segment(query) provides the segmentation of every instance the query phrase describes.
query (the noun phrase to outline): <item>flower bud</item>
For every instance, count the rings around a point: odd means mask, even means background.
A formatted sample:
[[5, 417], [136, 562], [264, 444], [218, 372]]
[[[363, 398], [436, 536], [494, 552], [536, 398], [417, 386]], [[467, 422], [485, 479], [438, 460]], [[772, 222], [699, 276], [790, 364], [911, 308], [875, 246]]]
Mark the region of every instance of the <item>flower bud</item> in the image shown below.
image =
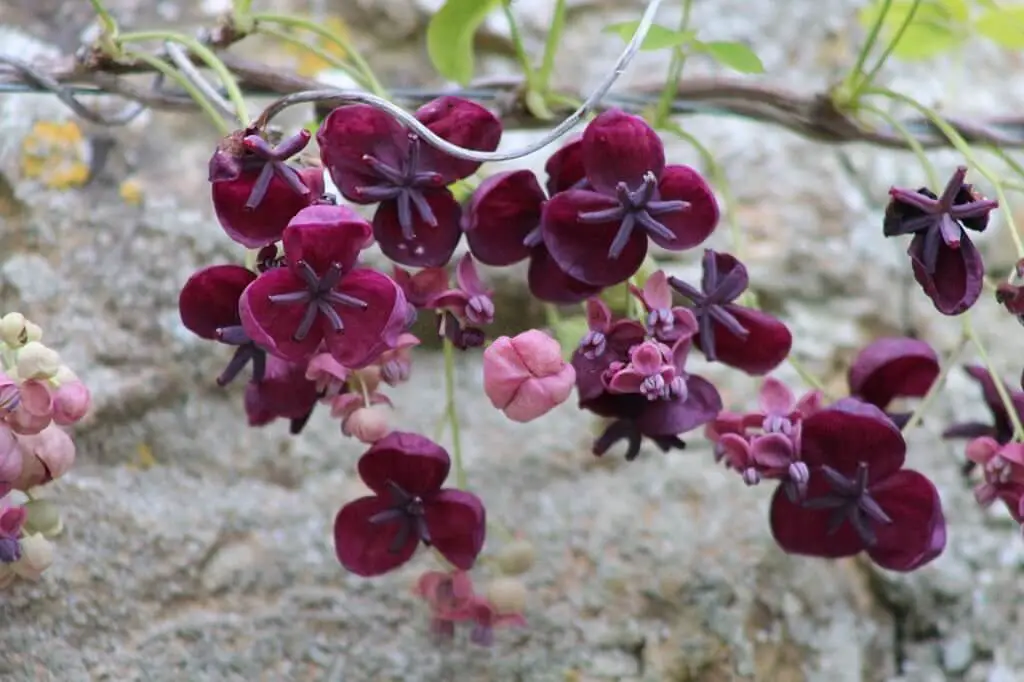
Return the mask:
[[504, 546], [498, 553], [496, 558], [500, 570], [507, 575], [518, 575], [526, 572], [532, 567], [535, 561], [535, 549], [529, 541], [518, 537]]
[[18, 377], [23, 380], [32, 379], [49, 379], [56, 375], [61, 365], [60, 357], [57, 352], [36, 341], [30, 341], [18, 352], [17, 369]]
[[61, 385], [75, 381], [79, 381], [79, 378], [75, 372], [71, 368], [64, 364], [62, 364], [52, 379], [59, 385]]
[[575, 384], [575, 369], [563, 359], [560, 345], [554, 338], [538, 330], [529, 330], [511, 338], [505, 336], [499, 337], [484, 352], [484, 388], [486, 394], [496, 408], [502, 410], [509, 419], [519, 422], [531, 421], [543, 415], [566, 400], [571, 393]]
[[21, 556], [11, 567], [20, 577], [31, 580], [38, 580], [42, 573], [53, 563], [54, 555], [54, 548], [52, 543], [39, 533], [35, 533], [22, 538], [20, 542]]
[[499, 577], [491, 582], [487, 590], [487, 597], [493, 608], [499, 614], [521, 613], [526, 608], [527, 590], [522, 581], [511, 577]]
[[13, 312], [5, 315], [0, 319], [0, 339], [8, 346], [12, 348], [19, 348], [27, 342], [26, 320], [21, 313]]
[[30, 321], [26, 321], [25, 324], [26, 336], [27, 342], [39, 342], [42, 340], [43, 334], [42, 328]]
[[81, 381], [70, 381], [59, 386], [53, 395], [53, 420], [60, 425], [70, 425], [79, 421], [86, 415], [91, 403], [91, 396], [87, 387]]
[[56, 504], [48, 500], [40, 499], [33, 499], [24, 504], [27, 515], [23, 526], [26, 533], [31, 534], [37, 533], [49, 538], [55, 537], [63, 531], [63, 525], [60, 510]]
[[389, 422], [391, 410], [387, 405], [380, 404], [367, 407], [361, 407], [355, 410], [342, 421], [342, 430], [345, 435], [354, 437], [365, 444], [373, 444], [388, 434], [391, 430]]
[[18, 442], [23, 458], [23, 467], [22, 474], [14, 484], [15, 489], [24, 491], [56, 479], [65, 474], [73, 465], [75, 457], [75, 446], [70, 436], [60, 427], [55, 424], [51, 424], [38, 433], [31, 435], [18, 435]]
[[6, 425], [0, 425], [0, 497], [7, 493], [12, 485], [20, 478], [23, 468], [23, 457], [13, 432]]

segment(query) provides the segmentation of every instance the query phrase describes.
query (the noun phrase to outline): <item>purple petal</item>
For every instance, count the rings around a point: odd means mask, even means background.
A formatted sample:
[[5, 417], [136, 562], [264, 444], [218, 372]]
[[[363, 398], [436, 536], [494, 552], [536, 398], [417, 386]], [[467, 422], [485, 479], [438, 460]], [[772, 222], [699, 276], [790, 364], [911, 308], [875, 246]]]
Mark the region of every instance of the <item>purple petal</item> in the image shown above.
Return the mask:
[[652, 233], [650, 238], [660, 246], [668, 250], [677, 251], [693, 248], [704, 242], [718, 225], [720, 214], [718, 204], [713, 192], [701, 175], [692, 167], [680, 165], [670, 165], [665, 167], [658, 188], [658, 200], [665, 201], [683, 200], [690, 205], [686, 210], [664, 213], [655, 218], [673, 233], [674, 239], [666, 240]]
[[944, 549], [946, 542], [945, 521], [939, 495], [933, 483], [920, 473], [909, 469], [897, 472], [878, 485], [871, 488], [872, 497], [892, 520], [891, 524], [877, 524], [873, 526], [877, 539], [877, 545], [868, 549], [868, 554], [876, 564], [889, 570], [907, 572], [920, 567], [938, 557]]
[[486, 537], [486, 512], [481, 500], [474, 494], [466, 491], [451, 489], [447, 489], [432, 497], [425, 506], [425, 520], [431, 539], [431, 543], [444, 558], [459, 569], [470, 570], [482, 548]]
[[290, 221], [282, 236], [286, 261], [293, 266], [300, 261], [307, 262], [318, 275], [323, 275], [335, 262], [345, 273], [353, 268], [360, 252], [373, 232], [369, 223], [348, 207], [328, 204], [316, 204], [303, 209]]
[[457, 246], [462, 234], [459, 227], [461, 208], [449, 190], [443, 188], [422, 192], [437, 221], [436, 227], [423, 222], [418, 211], [412, 211], [414, 237], [410, 240], [405, 239], [399, 219], [397, 201], [382, 201], [376, 212], [373, 223], [373, 233], [384, 255], [398, 264], [414, 267], [440, 267], [448, 263]]
[[915, 279], [940, 313], [951, 316], [960, 314], [969, 309], [979, 298], [983, 288], [984, 268], [982, 257], [965, 232], [962, 237], [959, 248], [953, 250], [940, 240], [935, 272], [929, 275], [924, 264], [925, 234], [919, 233], [912, 239], [908, 252], [911, 258]]
[[792, 441], [787, 437], [778, 433], [770, 433], [753, 438], [751, 445], [751, 457], [759, 466], [769, 468], [786, 468], [795, 458]]
[[395, 483], [407, 493], [414, 496], [429, 496], [439, 491], [449, 473], [451, 463], [447, 451], [435, 442], [421, 435], [407, 432], [394, 431], [375, 443], [361, 457], [358, 463], [359, 474], [364, 483], [378, 495], [386, 496], [390, 494], [389, 481]]
[[240, 297], [247, 286], [257, 278], [256, 274], [241, 265], [215, 265], [198, 270], [187, 280], [179, 295], [179, 310], [182, 321], [186, 328], [202, 338], [214, 340], [218, 329], [240, 324], [238, 308]]
[[870, 404], [854, 399], [843, 399], [805, 419], [801, 428], [801, 459], [811, 468], [827, 465], [853, 479], [860, 463], [868, 464], [869, 482], [883, 480], [896, 472], [903, 466], [907, 446], [901, 433], [881, 410]]
[[939, 358], [933, 348], [926, 342], [909, 338], [882, 338], [873, 342], [860, 351], [851, 364], [848, 374], [848, 383], [852, 394], [883, 409], [896, 397], [923, 397], [940, 374]]
[[305, 315], [306, 306], [301, 304], [279, 304], [271, 301], [270, 296], [308, 290], [306, 284], [287, 268], [276, 268], [263, 273], [246, 288], [239, 301], [239, 312], [242, 325], [246, 333], [253, 342], [290, 361], [301, 361], [309, 358], [318, 350], [324, 334], [324, 320], [318, 315], [307, 335], [300, 341], [295, 340], [294, 336]]
[[246, 247], [255, 249], [277, 241], [291, 218], [302, 209], [321, 196], [324, 190], [322, 169], [305, 169], [300, 172], [301, 179], [310, 191], [307, 195], [296, 192], [275, 172], [260, 204], [254, 209], [247, 208], [246, 204], [260, 174], [259, 170], [243, 172], [237, 179], [217, 182], [211, 185], [212, 199], [216, 216], [221, 226], [230, 238]]
[[763, 382], [759, 394], [759, 406], [763, 413], [783, 416], [788, 415], [795, 409], [796, 399], [791, 389], [778, 379], [768, 376]]
[[259, 426], [267, 424], [278, 418], [291, 419], [301, 419], [311, 412], [320, 396], [315, 383], [305, 377], [305, 363], [294, 363], [269, 355], [266, 359], [266, 365], [263, 379], [259, 382], [251, 381], [247, 384], [244, 399], [245, 408], [250, 425]]
[[[785, 485], [779, 485], [773, 494], [770, 512], [770, 524], [773, 537], [782, 550], [791, 554], [829, 558], [838, 558], [856, 555], [864, 549], [863, 542], [854, 527], [848, 522], [842, 523], [835, 532], [830, 532], [832, 510], [807, 508], [791, 501], [785, 490]], [[812, 469], [808, 483], [806, 497], [813, 498], [830, 494], [831, 488], [821, 471]]]
[[544, 241], [551, 256], [563, 271], [571, 277], [595, 286], [610, 286], [624, 281], [637, 272], [645, 259], [648, 248], [647, 234], [641, 230], [633, 230], [618, 258], [609, 258], [609, 251], [620, 227], [620, 221], [586, 224], [579, 220], [579, 214], [617, 207], [618, 202], [598, 193], [584, 190], [570, 190], [556, 195], [547, 202], [542, 213], [542, 225]]
[[534, 248], [531, 252], [527, 278], [530, 291], [535, 298], [544, 302], [559, 304], [571, 304], [581, 302], [600, 293], [602, 287], [588, 284], [567, 275], [551, 257], [546, 247], [542, 245]]
[[586, 180], [586, 172], [584, 166], [582, 136], [580, 135], [565, 144], [558, 150], [551, 155], [546, 163], [545, 168], [548, 178], [546, 184], [547, 191], [550, 196], [575, 187]]
[[[734, 335], [723, 325], [715, 320], [711, 322], [714, 332], [715, 350], [718, 362], [740, 370], [752, 375], [764, 375], [778, 367], [788, 355], [792, 344], [792, 336], [785, 324], [768, 314], [757, 310], [730, 304], [723, 307], [749, 332], [745, 338]], [[696, 346], [702, 350], [699, 334], [693, 340]]]
[[363, 158], [369, 155], [392, 167], [402, 168], [408, 156], [409, 141], [406, 129], [389, 114], [368, 105], [355, 104], [336, 108], [323, 121], [316, 135], [322, 161], [336, 186], [345, 198], [356, 203], [376, 203], [362, 199], [357, 188], [379, 184], [380, 180]]
[[329, 351], [336, 361], [351, 369], [358, 369], [373, 363], [383, 351], [394, 347], [403, 324], [406, 302], [400, 288], [394, 281], [376, 270], [362, 268], [351, 271], [342, 278], [335, 291], [369, 304], [365, 309], [343, 305], [332, 306], [345, 326], [341, 331], [335, 331], [324, 324], [322, 335]]
[[395, 569], [409, 561], [418, 547], [419, 537], [414, 533], [408, 533], [404, 542], [395, 550], [394, 541], [403, 528], [401, 523], [372, 523], [370, 519], [389, 508], [389, 500], [373, 496], [357, 499], [341, 508], [336, 517], [334, 525], [334, 539], [336, 554], [339, 561], [348, 571], [363, 577], [374, 577]]
[[702, 377], [691, 374], [687, 379], [688, 394], [686, 401], [674, 400], [663, 400], [649, 401], [638, 420], [638, 424], [644, 435], [651, 437], [660, 436], [679, 435], [704, 425], [714, 420], [723, 407], [720, 395], [714, 385]]
[[460, 260], [456, 269], [456, 277], [459, 288], [471, 298], [475, 296], [489, 296], [491, 292], [485, 288], [480, 277], [472, 257], [471, 253], [466, 253]]
[[470, 250], [480, 262], [494, 266], [505, 266], [521, 261], [530, 254], [531, 248], [523, 243], [527, 235], [540, 225], [542, 206], [546, 198], [534, 174], [528, 170], [516, 170], [496, 174], [485, 179], [473, 194], [465, 208], [462, 224]]
[[[445, 140], [461, 147], [478, 151], [493, 151], [497, 149], [502, 135], [501, 121], [483, 106], [469, 100], [453, 96], [442, 96], [422, 106], [414, 115], [433, 132]], [[424, 143], [420, 152], [420, 166], [422, 170], [441, 173], [447, 185], [471, 175], [479, 169], [481, 163], [455, 158]]]
[[664, 147], [658, 135], [643, 118], [614, 109], [610, 109], [597, 116], [587, 126], [583, 134], [582, 147], [583, 162], [589, 181], [597, 192], [614, 196], [619, 183], [624, 182], [631, 191], [643, 185], [644, 176], [651, 172], [659, 180], [665, 167]]

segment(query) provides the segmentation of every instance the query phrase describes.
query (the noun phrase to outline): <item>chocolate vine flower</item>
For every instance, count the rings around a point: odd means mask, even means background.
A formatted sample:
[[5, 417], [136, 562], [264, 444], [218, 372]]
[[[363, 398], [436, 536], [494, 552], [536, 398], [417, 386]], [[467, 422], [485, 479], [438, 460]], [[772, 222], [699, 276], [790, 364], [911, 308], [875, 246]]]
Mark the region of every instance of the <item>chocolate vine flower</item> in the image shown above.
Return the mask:
[[455, 635], [455, 623], [474, 619], [475, 594], [471, 576], [466, 571], [455, 570], [450, 572], [428, 571], [421, 575], [414, 589], [414, 594], [422, 598], [427, 604], [431, 611], [430, 629], [433, 636], [440, 641], [451, 640]]
[[[667, 452], [673, 448], [683, 449], [685, 445], [678, 436], [710, 422], [722, 409], [721, 399], [715, 387], [704, 378], [685, 372], [685, 362], [689, 352], [690, 340], [682, 339], [672, 350], [676, 378], [682, 386], [653, 400], [640, 393], [614, 393], [606, 388], [595, 394], [592, 388], [580, 380], [583, 371], [593, 371], [592, 361], [588, 362], [581, 349], [574, 353], [573, 364], [577, 374], [577, 392], [580, 398], [579, 406], [612, 421], [591, 448], [595, 455], [602, 456], [613, 444], [625, 439], [628, 445], [626, 459], [630, 461], [637, 458], [643, 437], [651, 439], [662, 451]], [[606, 351], [603, 356], [606, 362], [612, 362], [612, 354]]]
[[630, 284], [630, 291], [643, 305], [648, 315], [646, 322], [648, 331], [660, 342], [671, 345], [683, 337], [691, 337], [698, 333], [699, 326], [693, 313], [687, 308], [672, 305], [672, 289], [669, 285], [669, 278], [662, 270], [658, 270], [647, 279], [642, 289]]
[[357, 258], [371, 227], [349, 208], [327, 204], [317, 204], [304, 209], [291, 220], [283, 235], [286, 266], [265, 271], [244, 290], [239, 306], [243, 328], [254, 342], [286, 360], [304, 361], [315, 355], [322, 342], [338, 362], [352, 370], [368, 365], [383, 351], [394, 346], [406, 322], [407, 305], [398, 285], [385, 275], [370, 269], [355, 268]]
[[401, 288], [408, 303], [416, 308], [426, 308], [431, 298], [448, 289], [449, 278], [447, 271], [442, 267], [436, 267], [424, 268], [413, 274], [396, 265], [393, 269], [393, 279]]
[[[408, 266], [442, 266], [448, 262], [461, 236], [459, 225], [462, 209], [447, 186], [474, 173], [481, 164], [451, 157], [427, 145], [387, 113], [367, 105], [351, 105], [337, 108], [326, 117], [317, 134], [322, 160], [343, 196], [350, 201], [361, 204], [379, 204], [373, 220], [373, 233], [384, 254], [393, 261]], [[416, 112], [416, 118], [442, 138], [464, 147], [484, 151], [496, 150], [501, 134], [501, 124], [495, 116], [479, 105], [461, 98], [446, 96], [430, 101]]]
[[915, 278], [938, 311], [947, 315], [957, 315], [967, 310], [977, 301], [983, 288], [984, 266], [980, 254], [963, 228], [981, 232], [986, 229], [991, 211], [998, 207], [998, 202], [984, 198], [969, 184], [963, 183], [968, 169], [960, 165], [949, 180], [940, 198], [926, 188], [916, 190], [894, 187], [890, 189], [891, 200], [885, 214], [883, 233], [888, 237], [910, 234], [914, 235], [908, 250], [912, 263]]
[[649, 400], [669, 399], [677, 397], [685, 397], [687, 387], [684, 378], [677, 375], [671, 349], [658, 341], [646, 341], [632, 347], [629, 352], [629, 363], [614, 362], [605, 370], [603, 378], [608, 390], [613, 393], [629, 393], [642, 395]]
[[[1015, 316], [1020, 323], [1024, 325], [1024, 287], [1018, 284], [1011, 284], [1007, 282], [1000, 282], [997, 286], [995, 297], [998, 303], [1004, 307], [1006, 311]], [[1024, 258], [1017, 263], [1015, 268], [1017, 280], [1024, 279]]]
[[[965, 365], [964, 369], [971, 378], [981, 386], [983, 399], [993, 419], [991, 424], [976, 422], [964, 422], [951, 425], [942, 434], [943, 439], [972, 439], [980, 437], [990, 437], [1000, 444], [1006, 445], [1012, 440], [1014, 428], [1010, 417], [996, 387], [995, 380], [985, 367], [978, 365]], [[1024, 419], [1024, 391], [1012, 390], [1004, 383], [1004, 387], [1016, 410], [1019, 418]], [[969, 459], [964, 468], [964, 474], [969, 473], [974, 467], [973, 461]]]
[[261, 381], [250, 380], [246, 387], [244, 403], [249, 425], [255, 427], [264, 426], [278, 419], [287, 419], [290, 423], [290, 433], [296, 435], [301, 432], [307, 422], [321, 395], [316, 383], [306, 377], [306, 363], [292, 363], [269, 354], [266, 363], [265, 375]]
[[461, 321], [477, 326], [487, 325], [493, 322], [495, 310], [491, 297], [493, 292], [484, 287], [471, 255], [467, 253], [461, 259], [456, 270], [457, 288], [443, 290], [431, 296], [426, 303], [427, 308], [449, 311]]
[[981, 506], [987, 508], [998, 499], [1003, 503], [1018, 525], [1024, 523], [1024, 444], [1018, 443], [1000, 444], [991, 437], [983, 436], [972, 441], [967, 448], [967, 456], [970, 462], [981, 466], [985, 479], [974, 488], [975, 498]]
[[318, 199], [324, 192], [323, 169], [318, 167], [298, 170], [285, 162], [303, 149], [310, 140], [310, 133], [304, 129], [275, 148], [253, 131], [237, 131], [223, 140], [209, 162], [209, 173], [214, 209], [219, 222], [230, 238], [249, 248], [258, 248], [279, 240], [285, 227], [295, 214]]
[[809, 469], [806, 497], [802, 502], [793, 502], [780, 485], [773, 496], [771, 510], [771, 528], [774, 537], [782, 549], [790, 553], [827, 558], [852, 556], [863, 551], [878, 565], [889, 570], [905, 572], [921, 567], [942, 553], [946, 540], [945, 522], [938, 492], [929, 479], [915, 471], [903, 469], [907, 446], [899, 430], [878, 407], [848, 397], [810, 416], [803, 422], [800, 458]]
[[718, 224], [719, 210], [713, 192], [697, 171], [687, 166], [665, 164], [664, 149], [659, 136], [641, 117], [610, 109], [588, 123], [582, 139], [583, 166], [591, 189], [570, 189], [556, 194], [544, 205], [541, 224], [544, 243], [558, 266], [571, 277], [595, 286], [610, 286], [626, 280], [639, 269], [647, 253], [649, 240], [668, 250], [679, 251], [694, 247], [706, 240]]
[[783, 323], [766, 313], [733, 303], [748, 288], [749, 280], [745, 266], [731, 255], [706, 249], [702, 263], [703, 273], [700, 290], [673, 276], [668, 278], [670, 286], [689, 300], [698, 324], [698, 333], [694, 338], [695, 345], [703, 352], [708, 361], [719, 362], [753, 375], [763, 375], [773, 370], [788, 356], [792, 343], [791, 333]]
[[[567, 304], [579, 302], [600, 292], [601, 287], [588, 284], [566, 274], [552, 258], [544, 242], [540, 219], [548, 198], [532, 171], [523, 169], [503, 172], [490, 176], [481, 183], [467, 204], [462, 223], [470, 250], [480, 262], [494, 266], [505, 266], [529, 259], [527, 278], [530, 290], [534, 297], [545, 302]], [[582, 142], [578, 140], [568, 144], [550, 157], [546, 166], [549, 187], [569, 187], [585, 182], [582, 165]]]
[[184, 326], [199, 337], [236, 347], [234, 355], [226, 368], [216, 380], [218, 385], [225, 386], [233, 380], [251, 360], [253, 367], [253, 379], [258, 382], [262, 379], [266, 364], [266, 352], [254, 343], [243, 328], [239, 312], [239, 300], [246, 287], [256, 279], [257, 275], [247, 268], [237, 265], [215, 265], [196, 271], [186, 282], [179, 295], [179, 312]]
[[399, 567], [410, 559], [421, 542], [436, 549], [445, 559], [459, 569], [470, 570], [483, 546], [486, 530], [486, 512], [478, 497], [467, 491], [441, 488], [451, 467], [449, 455], [441, 446], [416, 433], [393, 432], [372, 446], [358, 461], [359, 476], [374, 494], [351, 502], [342, 507], [335, 520], [334, 533], [336, 553], [340, 562], [347, 570], [364, 577], [380, 575]]
[[628, 362], [631, 349], [645, 340], [645, 329], [638, 321], [626, 319], [614, 320], [611, 309], [599, 298], [592, 298], [586, 301], [587, 318], [589, 330], [583, 338], [572, 356], [572, 364], [576, 372], [576, 383], [579, 399], [583, 401], [596, 398], [607, 390], [603, 377], [605, 370], [615, 362], [624, 364]]
[[[890, 337], [878, 339], [863, 348], [854, 359], [849, 368], [847, 378], [851, 395], [875, 406], [884, 411], [895, 398], [924, 397], [940, 375], [941, 369], [938, 355], [928, 343], [913, 338]], [[911, 418], [911, 413], [886, 413], [901, 430]]]

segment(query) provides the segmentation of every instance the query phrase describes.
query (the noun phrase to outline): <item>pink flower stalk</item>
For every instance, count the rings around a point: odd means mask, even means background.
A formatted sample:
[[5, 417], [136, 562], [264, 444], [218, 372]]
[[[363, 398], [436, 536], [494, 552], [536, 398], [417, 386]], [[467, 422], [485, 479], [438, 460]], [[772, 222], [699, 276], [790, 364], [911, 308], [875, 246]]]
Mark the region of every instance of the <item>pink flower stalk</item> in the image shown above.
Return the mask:
[[505, 336], [499, 337], [484, 352], [484, 391], [494, 406], [503, 411], [506, 416], [516, 422], [529, 422], [543, 415], [566, 400], [571, 393], [577, 376], [572, 365], [564, 361], [558, 341], [538, 330], [529, 330], [511, 338]]

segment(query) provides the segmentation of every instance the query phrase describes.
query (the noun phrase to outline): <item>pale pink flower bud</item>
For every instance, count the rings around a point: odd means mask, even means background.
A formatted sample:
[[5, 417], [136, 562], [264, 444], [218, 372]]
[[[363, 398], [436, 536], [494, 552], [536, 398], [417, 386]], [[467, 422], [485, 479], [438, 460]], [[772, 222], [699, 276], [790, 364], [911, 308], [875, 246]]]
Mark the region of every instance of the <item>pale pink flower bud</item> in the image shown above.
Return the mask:
[[54, 548], [51, 542], [42, 535], [37, 533], [23, 537], [20, 541], [21, 557], [11, 565], [12, 570], [20, 577], [31, 580], [38, 580], [44, 571], [53, 563], [54, 555]]
[[366, 444], [373, 444], [391, 432], [390, 423], [391, 410], [387, 405], [379, 404], [368, 407], [361, 407], [355, 410], [342, 421], [342, 431], [345, 435], [353, 437]]
[[38, 434], [16, 436], [23, 458], [23, 469], [21, 475], [14, 485], [17, 490], [27, 490], [63, 476], [73, 465], [76, 453], [75, 446], [70, 436], [60, 427], [55, 424], [51, 424]]
[[22, 435], [37, 434], [51, 424], [53, 412], [53, 398], [50, 388], [45, 382], [36, 380], [25, 380], [18, 387], [18, 396], [17, 407], [5, 419], [15, 433]]
[[505, 336], [499, 337], [484, 352], [484, 391], [494, 406], [503, 411], [508, 418], [518, 422], [527, 422], [538, 418], [566, 400], [571, 393], [575, 383], [575, 372], [572, 366], [564, 361], [559, 343], [552, 337], [538, 330], [529, 330], [511, 338]]
[[53, 421], [60, 425], [71, 425], [81, 420], [87, 413], [91, 403], [91, 396], [87, 387], [80, 381], [71, 381], [60, 385], [53, 395]]
[[314, 356], [308, 362], [306, 372], [306, 379], [314, 381], [318, 391], [323, 393], [325, 398], [332, 398], [342, 392], [349, 375], [349, 370], [334, 359], [331, 354], [325, 352]]
[[23, 457], [14, 434], [7, 426], [0, 424], [0, 497], [7, 494], [22, 474], [23, 466]]

